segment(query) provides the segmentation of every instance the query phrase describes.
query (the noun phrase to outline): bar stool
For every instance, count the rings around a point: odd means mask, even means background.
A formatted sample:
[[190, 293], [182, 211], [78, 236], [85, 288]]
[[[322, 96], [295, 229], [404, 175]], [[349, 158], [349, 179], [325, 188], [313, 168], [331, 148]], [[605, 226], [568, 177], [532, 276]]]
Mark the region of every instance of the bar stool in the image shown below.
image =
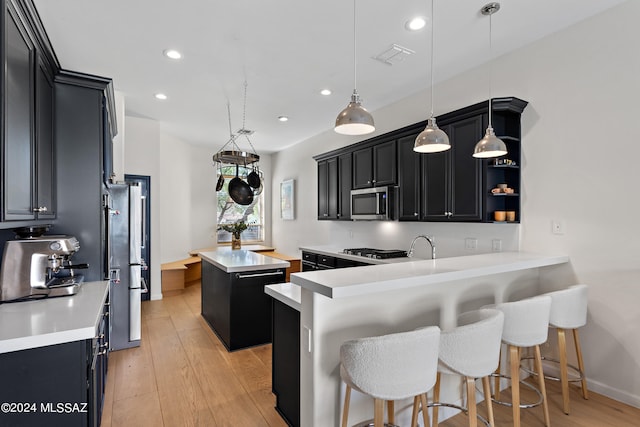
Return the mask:
[[[521, 352], [523, 348], [533, 347], [535, 352], [534, 360], [536, 370], [539, 374], [539, 389], [541, 394], [545, 425], [549, 427], [550, 423], [548, 405], [542, 367], [540, 345], [547, 340], [551, 302], [551, 296], [538, 296], [514, 302], [498, 304], [494, 307], [504, 313], [504, 326], [502, 336], [502, 342], [507, 345], [509, 354], [512, 401], [513, 419], [513, 427], [520, 427], [520, 374], [519, 376]], [[497, 374], [496, 385], [494, 393], [494, 401], [498, 402], [500, 392], [499, 388], [500, 368], [499, 364]]]
[[[426, 408], [426, 393], [435, 385], [438, 358], [440, 330], [436, 325], [411, 331], [376, 337], [361, 338], [344, 342], [340, 349], [340, 375], [346, 386], [342, 423], [342, 427], [347, 427], [351, 388], [374, 398], [374, 427], [383, 427], [384, 400], [388, 402], [388, 423], [395, 423], [392, 401], [414, 397], [414, 403], [412, 419], [417, 419], [417, 404], [420, 400]], [[426, 426], [430, 424], [427, 412], [423, 410], [423, 419]]]
[[[549, 326], [557, 329], [559, 360], [544, 358], [560, 364], [560, 378], [545, 374], [545, 378], [553, 380], [560, 380], [562, 385], [563, 405], [564, 414], [570, 414], [569, 399], [569, 381], [581, 382], [582, 394], [584, 399], [588, 399], [588, 392], [580, 343], [578, 329], [587, 323], [587, 309], [588, 301], [587, 294], [588, 286], [584, 284], [577, 284], [563, 290], [556, 291], [544, 294], [552, 298], [550, 314]], [[566, 338], [565, 334], [566, 330], [571, 330], [573, 335], [578, 367], [573, 366], [568, 364], [567, 359]], [[578, 373], [577, 378], [568, 379], [568, 371], [569, 367]]]
[[[498, 367], [504, 319], [504, 315], [500, 310], [486, 308], [461, 314], [458, 318], [458, 327], [452, 330], [441, 332], [438, 370], [436, 383], [434, 391], [434, 403], [427, 405], [433, 408], [434, 427], [438, 427], [438, 406], [453, 407], [468, 413], [470, 427], [476, 427], [478, 416], [486, 425], [495, 426], [493, 414], [489, 377]], [[467, 397], [467, 408], [453, 404], [439, 402], [440, 382], [441, 374], [453, 374], [463, 376], [466, 383]], [[489, 422], [485, 420], [477, 414], [475, 394], [475, 382], [476, 378], [482, 378]]]

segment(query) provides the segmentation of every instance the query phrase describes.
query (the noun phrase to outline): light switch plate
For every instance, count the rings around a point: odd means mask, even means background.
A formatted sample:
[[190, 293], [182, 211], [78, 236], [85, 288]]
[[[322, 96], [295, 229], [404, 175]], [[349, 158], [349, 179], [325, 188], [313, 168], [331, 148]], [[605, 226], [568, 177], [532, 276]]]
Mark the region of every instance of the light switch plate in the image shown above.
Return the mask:
[[552, 220], [552, 233], [558, 235], [564, 235], [565, 233], [565, 225], [564, 221], [560, 220]]

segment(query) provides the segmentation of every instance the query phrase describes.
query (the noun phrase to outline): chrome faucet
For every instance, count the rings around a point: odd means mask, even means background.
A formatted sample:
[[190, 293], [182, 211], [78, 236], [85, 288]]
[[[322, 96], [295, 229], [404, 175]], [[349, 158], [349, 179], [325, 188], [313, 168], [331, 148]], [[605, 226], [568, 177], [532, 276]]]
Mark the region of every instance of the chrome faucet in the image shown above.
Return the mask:
[[424, 235], [419, 235], [413, 239], [410, 249], [407, 256], [412, 257], [413, 256], [415, 244], [418, 239], [422, 238], [426, 240], [430, 245], [431, 247], [431, 251], [432, 259], [436, 259], [435, 250], [435, 246], [432, 240], [428, 236]]

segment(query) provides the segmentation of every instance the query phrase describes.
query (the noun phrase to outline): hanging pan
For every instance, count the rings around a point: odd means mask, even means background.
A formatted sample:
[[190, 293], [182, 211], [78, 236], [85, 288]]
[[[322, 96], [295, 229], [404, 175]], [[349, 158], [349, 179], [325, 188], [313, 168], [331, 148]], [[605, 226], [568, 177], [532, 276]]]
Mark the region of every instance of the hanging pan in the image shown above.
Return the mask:
[[253, 201], [254, 196], [253, 191], [249, 184], [248, 184], [238, 176], [239, 167], [240, 166], [236, 165], [236, 176], [229, 181], [228, 190], [229, 194], [235, 203], [242, 205], [250, 205]]
[[216, 185], [216, 191], [218, 191], [222, 190], [224, 183], [224, 178], [222, 170], [222, 169], [221, 165], [219, 168], [220, 177], [219, 175]]

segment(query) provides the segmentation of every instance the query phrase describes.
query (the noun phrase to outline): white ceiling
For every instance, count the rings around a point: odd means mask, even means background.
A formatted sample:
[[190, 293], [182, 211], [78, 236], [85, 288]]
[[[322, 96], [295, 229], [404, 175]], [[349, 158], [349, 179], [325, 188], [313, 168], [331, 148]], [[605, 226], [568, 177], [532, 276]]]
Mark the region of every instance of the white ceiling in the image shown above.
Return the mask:
[[[277, 151], [332, 128], [337, 113], [346, 106], [353, 90], [353, 2], [343, 0], [304, 1], [300, 0], [234, 1], [207, 0], [34, 0], [62, 67], [68, 69], [112, 78], [116, 90], [124, 94], [127, 114], [157, 120], [163, 131], [190, 143], [208, 145], [217, 151], [229, 138], [227, 103], [231, 106], [232, 131], [242, 128], [244, 81], [248, 83], [245, 128], [256, 131], [251, 140], [257, 151], [263, 153]], [[365, 107], [375, 115], [375, 110], [427, 88], [429, 83], [430, 26], [412, 34], [404, 29], [405, 21], [416, 15], [430, 16], [430, 2], [426, 0], [357, 0], [357, 88]], [[625, 0], [501, 0], [501, 10], [493, 16], [493, 56], [498, 56], [525, 45], [620, 3]], [[479, 12], [488, 0], [435, 0], [435, 81], [442, 81], [489, 60], [489, 19]], [[371, 58], [396, 43], [417, 53], [390, 67]], [[161, 53], [168, 48], [178, 49], [185, 56], [179, 61], [170, 60]], [[167, 93], [168, 101], [157, 101], [153, 95], [159, 92]], [[322, 88], [330, 88], [334, 93], [327, 97], [318, 94]], [[281, 114], [291, 119], [284, 123], [277, 120]]]

